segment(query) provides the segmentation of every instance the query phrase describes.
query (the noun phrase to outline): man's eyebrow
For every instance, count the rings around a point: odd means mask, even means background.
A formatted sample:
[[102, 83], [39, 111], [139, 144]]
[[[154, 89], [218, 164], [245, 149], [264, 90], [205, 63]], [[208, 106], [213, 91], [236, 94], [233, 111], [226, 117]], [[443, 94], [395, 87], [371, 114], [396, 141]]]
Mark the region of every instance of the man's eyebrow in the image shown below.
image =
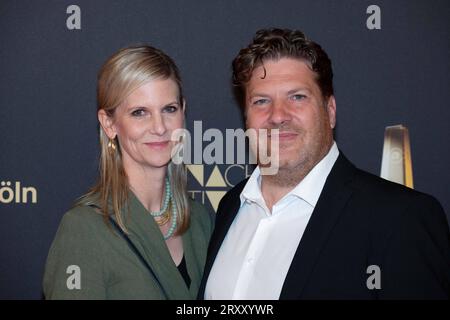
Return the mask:
[[309, 93], [311, 92], [311, 90], [305, 87], [298, 87], [300, 88], [293, 89], [288, 91], [287, 94], [290, 94], [288, 95], [299, 92], [300, 91], [305, 91]]
[[270, 96], [267, 94], [256, 92], [251, 92], [247, 95], [250, 97], [254, 97], [257, 96], [262, 97], [266, 97]]

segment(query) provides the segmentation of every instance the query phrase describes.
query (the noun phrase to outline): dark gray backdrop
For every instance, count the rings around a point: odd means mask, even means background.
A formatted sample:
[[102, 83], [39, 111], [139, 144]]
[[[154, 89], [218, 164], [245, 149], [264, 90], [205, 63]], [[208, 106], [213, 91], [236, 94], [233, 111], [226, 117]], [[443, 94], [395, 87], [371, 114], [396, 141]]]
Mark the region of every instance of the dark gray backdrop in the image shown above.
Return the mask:
[[[323, 46], [330, 56], [334, 64], [338, 124], [336, 136], [339, 147], [358, 166], [378, 175], [380, 171], [384, 130], [386, 126], [400, 124], [407, 126], [410, 132], [415, 189], [429, 193], [438, 198], [448, 214], [450, 210], [450, 170], [446, 167], [450, 162], [450, 96], [449, 92], [450, 6], [448, 0], [438, 1], [349, 1], [260, 1], [229, 0], [221, 1], [0, 1], [0, 125], [2, 136], [0, 140], [0, 181], [20, 182], [21, 187], [34, 187], [37, 191], [37, 203], [0, 203], [0, 299], [41, 299], [41, 283], [46, 255], [62, 215], [70, 206], [95, 180], [98, 154], [95, 90], [97, 71], [106, 58], [120, 48], [133, 43], [144, 42], [162, 49], [175, 59], [181, 70], [188, 104], [187, 128], [192, 128], [193, 120], [202, 120], [204, 129], [211, 127], [222, 129], [241, 127], [241, 118], [230, 90], [230, 62], [241, 47], [247, 45], [256, 29], [273, 26], [300, 29]], [[76, 3], [81, 9], [81, 30], [68, 30], [66, 26], [66, 7]], [[370, 30], [366, 27], [367, 7], [376, 3], [381, 9], [381, 30]], [[191, 177], [192, 189], [207, 190]], [[213, 166], [205, 166], [205, 177], [212, 171]], [[234, 180], [242, 178], [236, 169]], [[209, 190], [226, 190], [228, 187]], [[220, 166], [222, 174], [226, 167]]]

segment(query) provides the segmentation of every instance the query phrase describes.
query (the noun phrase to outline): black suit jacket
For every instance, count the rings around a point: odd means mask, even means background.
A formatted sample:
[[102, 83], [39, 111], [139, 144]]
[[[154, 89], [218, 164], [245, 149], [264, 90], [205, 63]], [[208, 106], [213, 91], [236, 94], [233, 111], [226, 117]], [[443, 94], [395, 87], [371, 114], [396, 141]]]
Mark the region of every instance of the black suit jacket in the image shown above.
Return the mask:
[[[297, 249], [282, 288], [280, 299], [427, 299], [431, 298], [448, 299], [450, 295], [450, 241], [449, 228], [445, 214], [437, 200], [430, 196], [385, 180], [356, 168], [341, 153], [331, 171]], [[220, 202], [217, 213], [215, 230], [210, 241], [204, 274], [199, 293], [199, 298], [203, 298], [207, 279], [215, 259], [229, 228], [239, 210], [240, 200], [239, 196], [247, 181], [246, 179], [228, 192]], [[381, 289], [368, 289], [367, 280], [373, 274], [366, 269], [371, 265], [377, 265], [380, 269]]]

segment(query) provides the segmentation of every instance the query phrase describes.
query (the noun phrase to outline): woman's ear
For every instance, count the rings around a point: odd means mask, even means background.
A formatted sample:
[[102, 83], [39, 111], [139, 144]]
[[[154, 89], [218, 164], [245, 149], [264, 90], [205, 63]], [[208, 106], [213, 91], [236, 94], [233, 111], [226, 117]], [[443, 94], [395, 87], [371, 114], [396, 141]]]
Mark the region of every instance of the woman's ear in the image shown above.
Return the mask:
[[98, 119], [100, 123], [101, 126], [106, 134], [110, 139], [114, 139], [115, 138], [117, 134], [115, 130], [113, 121], [112, 117], [109, 116], [104, 109], [100, 109], [98, 112]]
[[182, 110], [184, 114], [185, 112], [185, 108], [186, 102], [184, 98], [183, 97], [182, 104]]

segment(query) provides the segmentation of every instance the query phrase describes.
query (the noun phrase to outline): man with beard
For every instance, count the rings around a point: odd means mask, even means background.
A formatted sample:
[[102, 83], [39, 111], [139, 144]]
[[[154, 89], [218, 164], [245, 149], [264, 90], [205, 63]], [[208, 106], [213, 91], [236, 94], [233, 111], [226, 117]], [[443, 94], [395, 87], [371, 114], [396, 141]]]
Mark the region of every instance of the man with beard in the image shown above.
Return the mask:
[[[241, 50], [233, 62], [233, 81], [241, 100], [247, 128], [268, 130], [268, 140], [277, 139], [279, 144], [279, 165], [277, 174], [264, 175], [261, 161], [251, 176], [230, 190], [219, 204], [215, 229], [209, 246], [207, 262], [199, 297], [207, 299], [385, 299], [448, 298], [450, 283], [450, 245], [448, 224], [443, 209], [433, 197], [385, 180], [358, 169], [340, 152], [333, 138], [333, 132], [336, 122], [336, 103], [333, 90], [331, 61], [319, 45], [307, 39], [301, 31], [271, 29], [258, 31], [253, 41], [248, 47]], [[266, 148], [263, 142], [258, 142], [258, 148]]]

